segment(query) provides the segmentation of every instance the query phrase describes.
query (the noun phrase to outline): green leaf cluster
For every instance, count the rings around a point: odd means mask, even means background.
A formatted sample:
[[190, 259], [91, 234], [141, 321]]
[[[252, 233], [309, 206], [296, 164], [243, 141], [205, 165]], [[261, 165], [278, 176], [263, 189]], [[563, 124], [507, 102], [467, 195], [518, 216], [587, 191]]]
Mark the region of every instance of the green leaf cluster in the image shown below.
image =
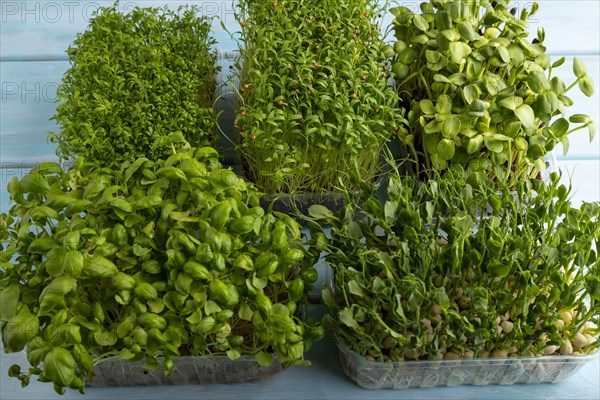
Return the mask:
[[[564, 354], [588, 354], [600, 347], [598, 324], [600, 320], [600, 272], [597, 251], [600, 240], [600, 206], [599, 202], [585, 203], [578, 209], [569, 204], [570, 190], [559, 183], [556, 173], [548, 184], [536, 180], [519, 183], [513, 193], [506, 184], [498, 192], [485, 174], [453, 168], [442, 177], [436, 176], [425, 182], [393, 173], [390, 177], [385, 203], [367, 193], [361, 198], [348, 197], [354, 200], [336, 214], [314, 211], [311, 226], [311, 253], [323, 252], [334, 273], [333, 285], [323, 291], [323, 302], [332, 310], [327, 322], [339, 339], [354, 351], [372, 361], [428, 360]], [[331, 225], [330, 237], [326, 237], [322, 225]]]
[[85, 381], [93, 378], [93, 365], [106, 358], [117, 357], [128, 360], [145, 359], [148, 368], [156, 368], [163, 359], [166, 373], [172, 372], [172, 357], [223, 354], [234, 360], [244, 354], [255, 355], [259, 366], [270, 365], [275, 355], [284, 367], [294, 364], [304, 365], [303, 354], [313, 341], [323, 335], [322, 328], [303, 321], [301, 308], [316, 278], [316, 271], [307, 261], [298, 223], [287, 215], [267, 213], [259, 206], [260, 193], [253, 186], [219, 165], [217, 152], [209, 147], [197, 148], [184, 145], [168, 157], [154, 161], [145, 157], [126, 163], [117, 171], [78, 159], [72, 170], [65, 171], [56, 163], [40, 164], [21, 180], [14, 178], [7, 187], [14, 204], [9, 212], [0, 216], [0, 327], [5, 352], [26, 351], [31, 370], [13, 373], [26, 385], [33, 374], [42, 381], [54, 383], [59, 393], [67, 387], [83, 390]]
[[575, 80], [569, 87], [555, 75], [555, 70], [565, 62], [565, 58], [552, 62], [544, 45], [545, 34], [542, 28], [531, 42], [528, 21], [539, 10], [536, 2], [517, 15], [509, 0], [500, 1], [478, 0], [465, 2], [457, 0], [443, 1], [431, 0], [420, 3], [420, 14], [402, 5], [389, 10], [395, 16], [392, 25], [396, 38], [393, 70], [401, 105], [407, 113], [408, 133], [400, 138], [407, 147], [419, 173], [425, 169], [443, 171], [450, 165], [459, 165], [472, 170], [482, 171], [499, 180], [516, 182], [547, 168], [543, 159], [558, 143], [562, 143], [564, 152], [568, 151], [569, 135], [578, 130], [588, 128], [591, 142], [595, 134], [595, 125], [588, 115], [576, 114], [567, 119], [567, 108], [574, 104], [568, 93], [575, 85], [587, 96], [593, 95], [593, 82], [581, 60], [575, 57], [573, 65]]
[[355, 171], [369, 181], [378, 174], [380, 149], [404, 126], [401, 111], [396, 106], [398, 98], [389, 84], [390, 67], [386, 59], [387, 49], [376, 21], [381, 8], [372, 0], [255, 1], [240, 0], [237, 16], [241, 26], [240, 57], [236, 65], [239, 88], [239, 103], [236, 124], [241, 136], [240, 150], [248, 178], [266, 193], [318, 193], [335, 191], [340, 182], [351, 186], [350, 174]]
[[132, 161], [141, 156], [156, 159], [169, 154], [164, 148], [154, 146], [155, 139], [180, 131], [189, 143], [197, 147], [214, 145], [215, 118], [213, 105], [218, 67], [214, 40], [210, 34], [211, 20], [198, 16], [199, 10], [193, 7], [180, 7], [176, 12], [167, 8], [134, 8], [126, 13], [119, 12], [118, 3], [110, 7], [101, 8], [91, 19], [87, 30], [79, 34], [67, 51], [71, 63], [58, 89], [58, 106], [54, 117], [60, 128], [59, 132], [49, 134], [50, 140], [58, 145], [57, 154], [64, 159], [82, 157], [103, 167], [114, 166], [118, 168], [124, 161]]

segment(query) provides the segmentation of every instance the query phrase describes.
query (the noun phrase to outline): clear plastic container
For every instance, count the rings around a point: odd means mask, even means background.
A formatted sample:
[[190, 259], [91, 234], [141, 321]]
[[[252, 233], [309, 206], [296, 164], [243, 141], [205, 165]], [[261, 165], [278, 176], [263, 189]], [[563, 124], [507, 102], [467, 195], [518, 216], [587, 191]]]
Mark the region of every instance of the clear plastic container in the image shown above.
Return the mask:
[[136, 386], [200, 384], [235, 383], [266, 379], [275, 375], [283, 369], [276, 359], [270, 367], [259, 367], [254, 356], [243, 356], [235, 360], [230, 360], [227, 356], [221, 355], [212, 356], [178, 357], [173, 359], [175, 367], [172, 373], [168, 377], [164, 375], [162, 362], [157, 369], [153, 371], [145, 367], [145, 360], [135, 361], [128, 361], [115, 358], [102, 361], [95, 366], [93, 370], [96, 376], [95, 380], [87, 382], [88, 386], [98, 387], [119, 386]]
[[588, 362], [594, 359], [598, 355], [576, 356], [516, 357], [501, 359], [474, 359], [429, 361], [375, 362], [367, 360], [338, 341], [339, 356], [344, 373], [362, 387], [368, 389], [392, 388], [397, 389], [424, 387], [470, 385], [490, 385], [497, 384], [501, 385], [543, 383], [554, 383], [563, 381], [575, 373]]

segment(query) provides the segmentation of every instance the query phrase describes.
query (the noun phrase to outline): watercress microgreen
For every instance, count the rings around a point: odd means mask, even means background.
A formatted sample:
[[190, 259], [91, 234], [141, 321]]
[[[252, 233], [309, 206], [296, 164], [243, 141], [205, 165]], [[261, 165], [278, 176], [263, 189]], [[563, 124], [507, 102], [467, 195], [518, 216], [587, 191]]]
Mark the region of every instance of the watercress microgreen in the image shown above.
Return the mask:
[[120, 12], [118, 2], [112, 6], [99, 9], [90, 20], [87, 30], [79, 34], [67, 51], [71, 64], [58, 89], [58, 106], [54, 117], [61, 130], [48, 136], [57, 146], [57, 154], [64, 159], [82, 156], [102, 167], [119, 166], [125, 161], [131, 161], [141, 156], [152, 159], [167, 155], [163, 147], [153, 148], [155, 138], [175, 132], [182, 132], [187, 141], [198, 147], [214, 144], [215, 118], [213, 108], [216, 74], [219, 70], [214, 40], [210, 34], [210, 19], [198, 16], [199, 10], [193, 7], [180, 7], [177, 12], [166, 8], [134, 8], [126, 13]]

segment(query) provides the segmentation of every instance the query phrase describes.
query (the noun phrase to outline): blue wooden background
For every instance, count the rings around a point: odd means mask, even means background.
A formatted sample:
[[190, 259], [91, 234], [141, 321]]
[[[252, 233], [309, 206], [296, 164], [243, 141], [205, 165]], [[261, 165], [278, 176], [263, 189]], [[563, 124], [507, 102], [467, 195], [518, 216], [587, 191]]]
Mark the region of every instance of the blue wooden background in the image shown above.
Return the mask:
[[[49, 119], [55, 111], [56, 89], [68, 65], [65, 50], [78, 32], [85, 30], [93, 11], [102, 6], [112, 5], [113, 1], [99, 0], [0, 0], [0, 212], [6, 212], [10, 206], [5, 188], [12, 176], [21, 176], [32, 165], [40, 161], [56, 160], [53, 145], [46, 142], [46, 134], [58, 127]], [[533, 33], [543, 26], [546, 32], [546, 46], [554, 61], [564, 55], [569, 59], [557, 74], [568, 83], [572, 81], [572, 57], [577, 56], [583, 59], [595, 83], [596, 95], [590, 99], [578, 93], [572, 96], [576, 104], [570, 112], [589, 114], [600, 126], [600, 30], [600, 0], [540, 0], [540, 12], [529, 21]], [[321, 359], [321, 365], [297, 372], [291, 372], [289, 378], [278, 378], [265, 386], [216, 387], [174, 392], [169, 389], [92, 391], [93, 398], [196, 398], [201, 397], [268, 398], [364, 398], [365, 392], [352, 386], [336, 371], [322, 367], [338, 368], [330, 344], [325, 343], [318, 346], [317, 360]], [[598, 363], [597, 359], [571, 381], [562, 385], [540, 385], [533, 388], [502, 388], [443, 390], [402, 392], [404, 397], [476, 398], [485, 397], [512, 398], [600, 398]], [[554, 150], [559, 166], [565, 173], [565, 180], [572, 176], [576, 201], [600, 200], [600, 142], [598, 137], [590, 144], [585, 130], [571, 138], [571, 148], [567, 157], [563, 157], [561, 149]], [[152, 6], [195, 4], [205, 16], [218, 16], [230, 32], [237, 31], [232, 0], [144, 1], [121, 0], [120, 8], [125, 11], [136, 5]], [[2, 353], [0, 357], [0, 399], [25, 398], [55, 398], [49, 385], [36, 385], [22, 392], [16, 380], [7, 380], [6, 371], [10, 363], [19, 359], [20, 355], [8, 356]], [[231, 54], [236, 46], [229, 33], [222, 28], [218, 20], [213, 25], [220, 52], [224, 56]], [[390, 392], [367, 392], [368, 397], [387, 398], [402, 396]], [[221, 81], [225, 81], [230, 62], [223, 56]], [[419, 1], [397, 1], [401, 4], [417, 11]], [[513, 1], [516, 8], [530, 7], [533, 1]], [[332, 385], [324, 384], [330, 378]]]

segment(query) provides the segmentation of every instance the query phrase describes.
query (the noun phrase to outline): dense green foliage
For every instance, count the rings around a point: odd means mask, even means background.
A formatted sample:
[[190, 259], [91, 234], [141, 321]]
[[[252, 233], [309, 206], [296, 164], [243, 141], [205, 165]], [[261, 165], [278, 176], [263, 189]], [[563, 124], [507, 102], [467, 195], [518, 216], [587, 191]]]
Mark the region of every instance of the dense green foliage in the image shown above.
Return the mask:
[[[359, 205], [351, 204], [334, 215], [314, 205], [312, 211], [312, 253], [316, 255], [323, 251], [334, 272], [333, 286], [323, 292], [323, 300], [332, 310], [329, 322], [339, 339], [357, 353], [371, 360], [387, 361], [498, 357], [553, 354], [588, 354], [599, 347], [600, 297], [600, 270], [596, 250], [600, 242], [600, 203], [583, 203], [580, 209], [573, 208], [569, 200], [570, 192], [554, 174], [550, 183], [535, 181], [519, 184], [514, 194], [506, 184], [499, 193], [492, 188], [492, 182], [482, 174], [469, 174], [453, 169], [443, 177], [422, 182], [392, 174], [387, 192], [388, 200], [384, 203], [366, 192]], [[318, 224], [331, 224], [330, 240]]]
[[135, 8], [128, 13], [120, 13], [117, 5], [102, 9], [91, 19], [87, 30], [79, 34], [67, 51], [71, 64], [58, 90], [59, 103], [55, 117], [61, 131], [50, 135], [50, 139], [58, 144], [57, 155], [65, 158], [82, 156], [100, 166], [119, 166], [125, 161], [130, 161], [142, 156], [155, 159], [165, 155], [164, 148], [155, 146], [155, 138], [179, 131], [192, 145], [200, 147], [214, 144], [214, 119], [213, 105], [217, 71], [217, 54], [213, 48], [215, 41], [210, 35], [210, 20], [196, 16], [198, 10], [192, 7], [182, 7], [177, 12], [164, 8]]
[[304, 365], [303, 354], [313, 340], [322, 336], [322, 328], [309, 325], [303, 321], [300, 307], [317, 276], [316, 270], [304, 261], [305, 253], [298, 224], [287, 215], [266, 214], [259, 205], [260, 192], [229, 170], [221, 169], [214, 148], [186, 148], [161, 161], [140, 158], [116, 171], [77, 161], [72, 171], [65, 172], [55, 163], [40, 164], [20, 180], [15, 177], [8, 187], [14, 205], [7, 214], [0, 215], [0, 325], [5, 352], [25, 351], [32, 369], [11, 368], [11, 376], [17, 376], [25, 386], [34, 374], [41, 380], [53, 382], [59, 394], [65, 386], [83, 390], [85, 379], [93, 379], [92, 367], [97, 362], [110, 356], [130, 360], [145, 359], [147, 367], [154, 369], [163, 361], [166, 373], [173, 369], [172, 358], [181, 355], [225, 354], [233, 360], [244, 354], [255, 355], [259, 366], [271, 365], [274, 354], [283, 366]]
[[477, 0], [468, 2], [455, 0], [432, 0], [421, 3], [421, 13], [415, 13], [406, 7], [396, 7], [389, 10], [394, 14], [393, 27], [396, 37], [393, 71], [397, 84], [397, 90], [409, 121], [409, 131], [400, 137], [412, 153], [417, 171], [433, 168], [442, 172], [448, 165], [457, 164], [473, 170], [485, 171], [491, 176], [503, 181], [525, 180], [546, 168], [543, 157], [559, 143], [568, 151], [568, 136], [578, 130], [588, 127], [591, 141], [595, 133], [594, 124], [587, 115], [576, 114], [566, 119], [566, 109], [574, 104], [567, 94], [576, 85], [587, 96], [593, 95], [593, 82], [581, 60], [575, 57], [573, 67], [575, 81], [568, 87], [554, 72], [565, 62], [565, 58], [552, 62], [544, 45], [545, 33], [541, 28], [532, 44], [527, 21], [536, 14], [538, 6], [535, 2], [518, 16], [508, 0]]
[[388, 78], [389, 68], [382, 50], [384, 46], [377, 20], [380, 7], [372, 0], [249, 1], [241, 0], [238, 18], [241, 25], [240, 59], [237, 64], [240, 96], [236, 123], [242, 138], [239, 148], [245, 164], [247, 176], [263, 191], [270, 193], [324, 192], [335, 191], [340, 184], [350, 185], [350, 173], [357, 170], [367, 180], [372, 180], [378, 172], [380, 151], [402, 126], [402, 120], [395, 93], [390, 87]]

